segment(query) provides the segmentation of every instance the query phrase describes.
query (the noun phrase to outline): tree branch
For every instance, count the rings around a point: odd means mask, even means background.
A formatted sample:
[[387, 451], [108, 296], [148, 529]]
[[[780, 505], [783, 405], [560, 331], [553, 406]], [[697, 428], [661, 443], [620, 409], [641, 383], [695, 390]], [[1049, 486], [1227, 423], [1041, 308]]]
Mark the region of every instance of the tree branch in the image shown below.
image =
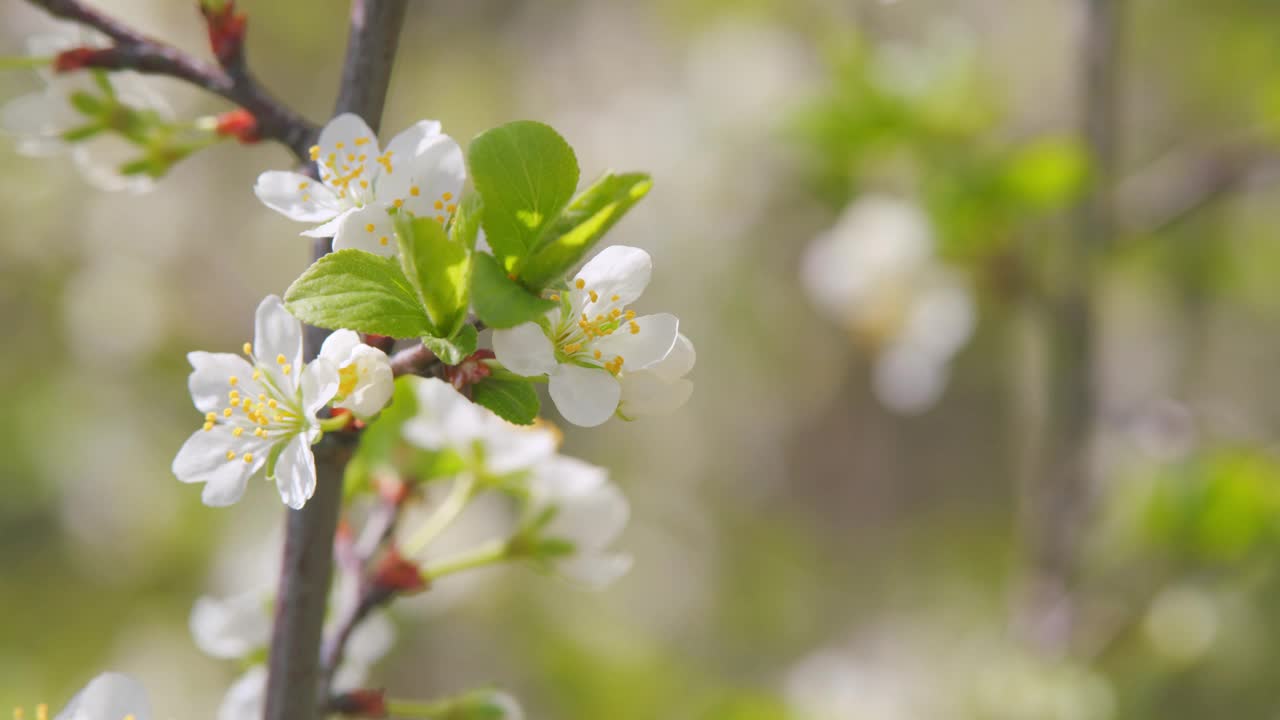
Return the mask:
[[317, 127], [270, 95], [250, 73], [241, 56], [226, 68], [200, 60], [177, 48], [149, 37], [79, 0], [28, 0], [33, 4], [60, 18], [78, 23], [99, 31], [115, 42], [114, 46], [94, 54], [92, 66], [110, 70], [131, 70], [147, 74], [168, 76], [195, 85], [235, 103], [251, 113], [257, 121], [259, 137], [283, 143], [300, 161], [308, 158], [307, 150], [318, 133]]
[[[320, 686], [320, 645], [328, 591], [332, 576], [333, 543], [341, 502], [341, 481], [348, 455], [337, 453], [317, 453], [318, 485], [314, 496], [303, 509], [288, 513], [282, 574], [269, 659], [265, 720], [315, 720], [328, 700]], [[336, 112], [352, 112], [362, 116], [375, 132], [379, 127], [407, 0], [352, 0], [351, 28]], [[310, 326], [305, 333], [306, 357], [315, 357], [327, 332]], [[331, 240], [317, 240], [313, 255], [318, 258], [331, 250]]]

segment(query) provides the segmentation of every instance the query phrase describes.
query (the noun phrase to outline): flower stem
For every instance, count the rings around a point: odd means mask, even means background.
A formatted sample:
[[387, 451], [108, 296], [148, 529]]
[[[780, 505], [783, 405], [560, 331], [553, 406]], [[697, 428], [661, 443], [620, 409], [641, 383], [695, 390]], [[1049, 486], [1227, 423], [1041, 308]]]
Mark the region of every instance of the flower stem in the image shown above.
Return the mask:
[[430, 582], [444, 576], [467, 570], [500, 563], [510, 558], [506, 541], [502, 540], [494, 540], [483, 544], [467, 552], [458, 554], [426, 568], [423, 572], [424, 579]]
[[418, 701], [393, 699], [387, 698], [386, 705], [388, 715], [392, 717], [417, 718], [424, 720], [431, 720], [442, 717], [450, 710], [451, 704], [447, 701]]
[[442, 504], [414, 534], [402, 546], [402, 551], [405, 556], [410, 557], [418, 554], [456, 520], [471, 499], [476, 484], [474, 476], [469, 472], [460, 475], [454, 482], [448, 495]]
[[320, 429], [324, 432], [333, 432], [341, 430], [348, 426], [352, 418], [351, 413], [344, 413], [319, 420]]

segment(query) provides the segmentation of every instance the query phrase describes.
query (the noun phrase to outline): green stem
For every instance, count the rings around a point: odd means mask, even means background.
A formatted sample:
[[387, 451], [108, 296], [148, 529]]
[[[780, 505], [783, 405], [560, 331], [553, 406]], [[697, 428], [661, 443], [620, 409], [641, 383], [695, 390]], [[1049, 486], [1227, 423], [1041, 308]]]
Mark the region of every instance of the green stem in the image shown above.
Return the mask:
[[343, 413], [332, 417], [324, 418], [319, 420], [319, 425], [322, 432], [333, 432], [342, 430], [349, 424], [353, 416], [349, 413]]
[[51, 65], [56, 58], [52, 56], [19, 56], [17, 57], [0, 57], [0, 71], [36, 68]]
[[447, 701], [415, 701], [409, 700], [387, 699], [385, 703], [389, 717], [419, 718], [423, 720], [430, 720], [443, 717], [451, 708], [451, 704]]
[[401, 548], [406, 557], [411, 557], [419, 553], [455, 521], [472, 497], [476, 482], [473, 475], [468, 472], [460, 475], [454, 482], [449, 494], [443, 503], [409, 539]]
[[506, 541], [500, 540], [494, 540], [481, 545], [469, 551], [455, 555], [425, 568], [422, 574], [424, 579], [429, 582], [448, 575], [467, 570], [500, 563], [510, 558]]

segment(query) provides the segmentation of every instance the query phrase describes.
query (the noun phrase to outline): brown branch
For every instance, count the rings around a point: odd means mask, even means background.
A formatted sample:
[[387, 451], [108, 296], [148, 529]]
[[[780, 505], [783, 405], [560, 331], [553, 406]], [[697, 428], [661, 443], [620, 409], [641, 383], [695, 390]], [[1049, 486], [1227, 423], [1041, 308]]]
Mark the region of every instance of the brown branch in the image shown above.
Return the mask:
[[1032, 640], [1045, 650], [1063, 653], [1071, 642], [1077, 613], [1072, 592], [1076, 577], [1078, 539], [1086, 518], [1092, 486], [1091, 469], [1092, 433], [1096, 408], [1097, 379], [1094, 367], [1096, 334], [1095, 275], [1093, 267], [1100, 250], [1114, 242], [1116, 227], [1114, 192], [1117, 158], [1118, 77], [1120, 73], [1119, 45], [1124, 0], [1080, 0], [1084, 18], [1081, 42], [1081, 97], [1084, 140], [1090, 156], [1092, 186], [1073, 214], [1073, 232], [1055, 260], [1055, 284], [1048, 299], [1048, 409], [1039, 462], [1030, 492], [1029, 527], [1032, 576], [1023, 620]]
[[81, 24], [99, 31], [115, 42], [114, 46], [94, 54], [92, 66], [110, 70], [129, 70], [178, 79], [225, 98], [250, 112], [258, 122], [258, 137], [283, 143], [300, 160], [308, 159], [307, 150], [318, 133], [317, 127], [270, 95], [250, 73], [241, 53], [224, 67], [203, 61], [173, 46], [147, 36], [79, 0], [28, 0], [33, 4], [60, 18]]
[[[268, 680], [265, 696], [265, 720], [315, 720], [327, 702], [327, 688], [321, 688], [320, 650], [322, 630], [332, 572], [333, 543], [338, 521], [346, 455], [325, 453], [317, 455], [318, 485], [314, 496], [303, 509], [288, 512], [284, 557], [269, 659]], [[352, 112], [361, 116], [376, 133], [379, 126], [407, 0], [352, 0], [351, 28], [336, 112]], [[310, 326], [305, 332], [306, 357], [315, 357], [327, 332]], [[313, 255], [318, 258], [331, 250], [330, 239], [317, 240]], [[335, 432], [328, 439], [343, 435]]]

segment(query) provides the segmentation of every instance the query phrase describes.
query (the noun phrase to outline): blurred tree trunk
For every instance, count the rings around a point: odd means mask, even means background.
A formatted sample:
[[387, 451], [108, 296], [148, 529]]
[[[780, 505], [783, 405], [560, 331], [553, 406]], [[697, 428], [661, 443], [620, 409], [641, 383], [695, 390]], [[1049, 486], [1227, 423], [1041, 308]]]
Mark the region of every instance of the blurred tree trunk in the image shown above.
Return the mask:
[[1114, 190], [1117, 143], [1117, 111], [1122, 0], [1079, 0], [1082, 12], [1080, 56], [1080, 89], [1083, 139], [1091, 162], [1091, 184], [1071, 218], [1071, 230], [1048, 272], [1047, 321], [1047, 372], [1046, 416], [1030, 495], [1029, 530], [1031, 578], [1023, 622], [1032, 641], [1047, 651], [1060, 652], [1069, 645], [1076, 614], [1071, 592], [1075, 578], [1078, 548], [1092, 493], [1092, 435], [1097, 403], [1098, 384], [1094, 365], [1097, 320], [1095, 271], [1099, 250], [1111, 244], [1115, 233]]

